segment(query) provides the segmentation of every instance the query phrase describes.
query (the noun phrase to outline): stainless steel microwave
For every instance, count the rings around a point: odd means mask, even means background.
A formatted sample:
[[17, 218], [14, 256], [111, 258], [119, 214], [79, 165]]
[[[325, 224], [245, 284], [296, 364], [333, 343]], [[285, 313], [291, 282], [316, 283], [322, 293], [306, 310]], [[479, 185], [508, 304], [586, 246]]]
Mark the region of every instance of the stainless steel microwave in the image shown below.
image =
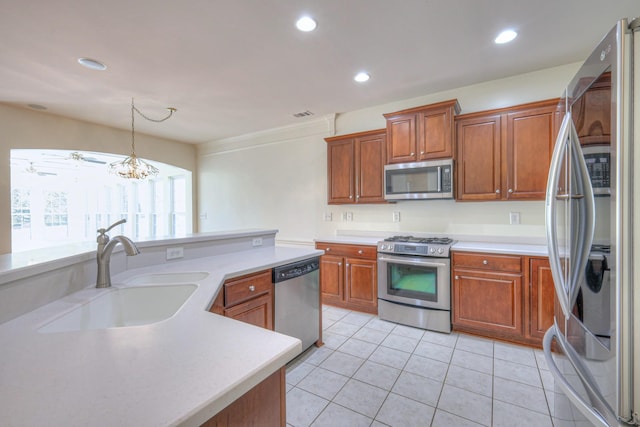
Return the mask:
[[449, 199], [453, 198], [454, 183], [453, 159], [444, 159], [420, 162], [385, 165], [384, 170], [384, 176], [385, 200]]

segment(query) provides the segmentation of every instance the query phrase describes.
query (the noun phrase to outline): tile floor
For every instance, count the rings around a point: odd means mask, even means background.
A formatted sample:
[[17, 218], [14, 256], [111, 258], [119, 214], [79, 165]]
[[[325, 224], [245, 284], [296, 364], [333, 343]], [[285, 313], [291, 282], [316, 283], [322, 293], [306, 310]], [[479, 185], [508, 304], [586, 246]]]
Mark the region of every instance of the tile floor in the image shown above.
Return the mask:
[[554, 397], [552, 376], [547, 372], [542, 351], [462, 334], [443, 334], [409, 327], [381, 320], [374, 316], [327, 306], [323, 306], [324, 347], [313, 346], [287, 366], [287, 426], [299, 427], [310, 426], [352, 427], [413, 426], [449, 427], [454, 426], [553, 426], [548, 405]]

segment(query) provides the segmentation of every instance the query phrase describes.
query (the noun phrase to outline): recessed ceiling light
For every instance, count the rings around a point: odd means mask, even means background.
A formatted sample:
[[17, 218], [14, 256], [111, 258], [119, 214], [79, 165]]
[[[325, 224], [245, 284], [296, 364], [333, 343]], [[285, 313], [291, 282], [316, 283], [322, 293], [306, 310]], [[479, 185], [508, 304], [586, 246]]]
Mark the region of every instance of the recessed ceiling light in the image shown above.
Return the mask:
[[509, 29], [509, 30], [502, 31], [494, 40], [496, 44], [502, 44], [507, 43], [513, 40], [517, 37], [517, 33], [513, 30]]
[[99, 61], [94, 59], [86, 58], [80, 58], [79, 57], [78, 62], [79, 63], [85, 67], [93, 70], [97, 70], [101, 71], [107, 69], [106, 65]]
[[354, 80], [357, 82], [361, 82], [360, 83], [368, 81], [370, 79], [370, 75], [368, 73], [364, 72], [360, 72], [354, 76]]
[[316, 28], [317, 24], [315, 20], [308, 16], [303, 16], [296, 22], [296, 26], [300, 31], [307, 32], [313, 31]]

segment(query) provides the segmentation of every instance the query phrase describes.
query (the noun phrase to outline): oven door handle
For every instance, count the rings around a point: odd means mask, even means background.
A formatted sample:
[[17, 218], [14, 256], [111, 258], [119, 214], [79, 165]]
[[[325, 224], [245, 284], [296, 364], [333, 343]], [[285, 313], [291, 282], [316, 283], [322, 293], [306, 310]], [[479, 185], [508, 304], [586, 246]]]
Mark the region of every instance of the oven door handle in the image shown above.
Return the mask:
[[440, 266], [445, 267], [447, 266], [446, 262], [441, 262], [433, 261], [430, 257], [427, 262], [426, 258], [421, 258], [397, 257], [391, 257], [383, 255], [378, 255], [378, 261], [389, 262], [400, 264], [404, 264], [426, 266], [433, 266], [437, 267]]

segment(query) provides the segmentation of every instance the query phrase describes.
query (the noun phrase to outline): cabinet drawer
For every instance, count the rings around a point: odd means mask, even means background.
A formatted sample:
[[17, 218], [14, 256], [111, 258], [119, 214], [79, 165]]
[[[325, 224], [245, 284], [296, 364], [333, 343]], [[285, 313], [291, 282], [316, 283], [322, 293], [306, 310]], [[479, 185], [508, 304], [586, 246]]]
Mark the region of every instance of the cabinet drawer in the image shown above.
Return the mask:
[[320, 242], [316, 242], [316, 249], [324, 250], [326, 255], [330, 255], [350, 257], [370, 259], [376, 259], [377, 255], [377, 246], [358, 245], [354, 245]]
[[261, 295], [270, 291], [273, 285], [271, 271], [266, 271], [230, 280], [224, 283], [225, 291], [225, 307], [228, 307]]
[[476, 253], [459, 253], [453, 252], [453, 264], [454, 268], [464, 268], [483, 269], [504, 271], [513, 272], [522, 272], [521, 260], [521, 256], [499, 255]]

